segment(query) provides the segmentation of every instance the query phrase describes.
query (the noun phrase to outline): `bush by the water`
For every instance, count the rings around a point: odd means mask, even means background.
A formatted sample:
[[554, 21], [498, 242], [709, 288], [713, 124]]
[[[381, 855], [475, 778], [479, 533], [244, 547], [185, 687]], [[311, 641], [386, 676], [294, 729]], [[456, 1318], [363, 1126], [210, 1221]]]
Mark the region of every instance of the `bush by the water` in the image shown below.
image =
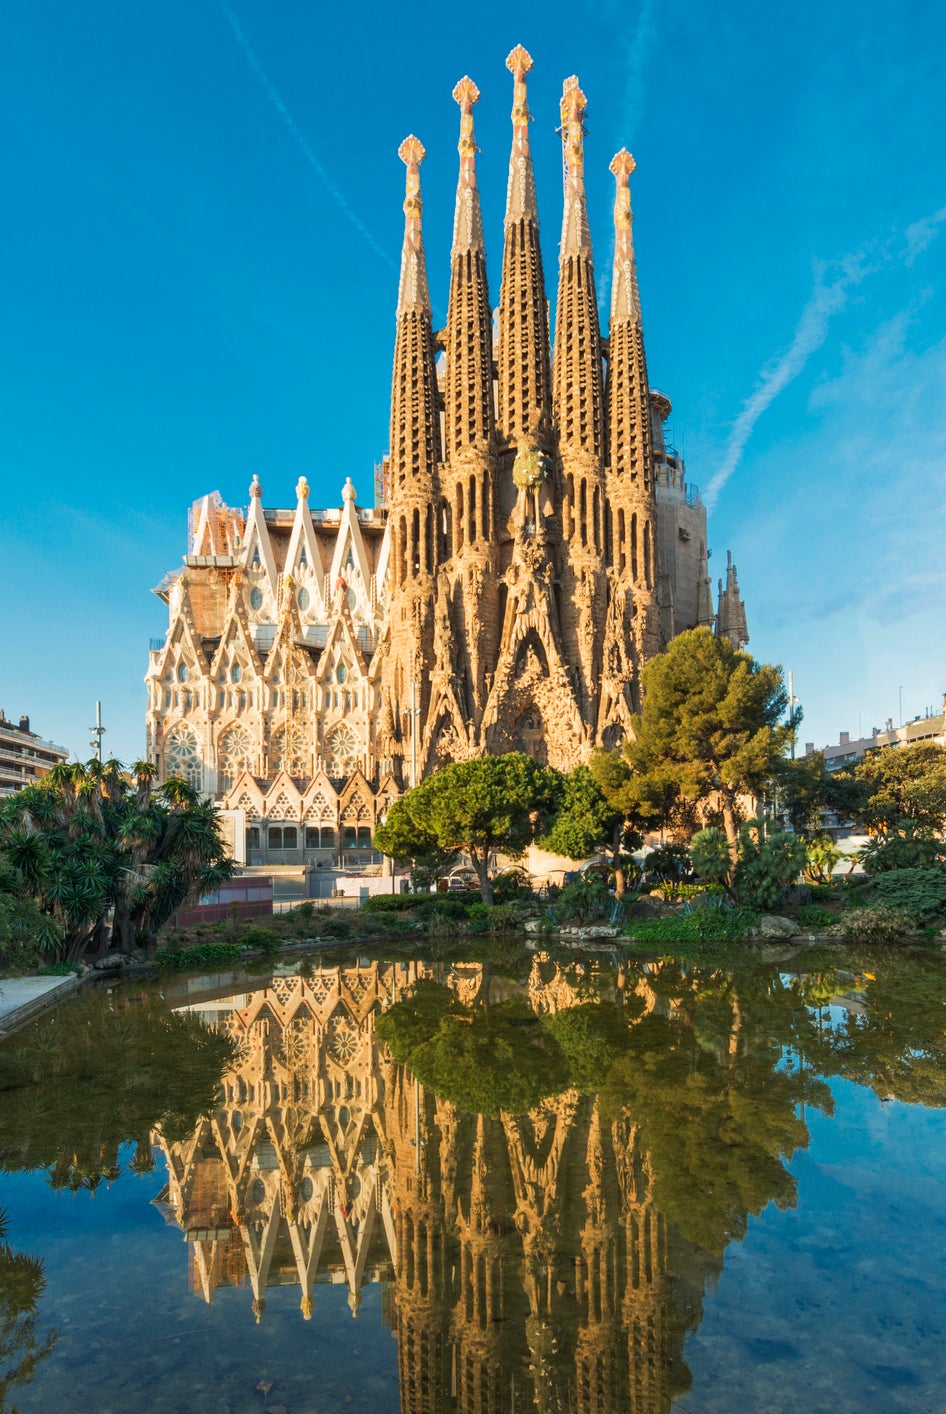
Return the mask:
[[606, 885], [598, 879], [584, 877], [569, 883], [559, 894], [550, 910], [556, 922], [585, 924], [601, 919], [610, 917], [614, 907], [614, 899]]
[[882, 904], [858, 908], [842, 920], [845, 939], [854, 944], [887, 944], [902, 941], [913, 932], [914, 924], [911, 916], [902, 910]]
[[274, 930], [259, 926], [252, 926], [243, 933], [241, 941], [243, 947], [261, 952], [265, 955], [272, 955], [281, 949], [285, 941], [282, 935]]
[[872, 885], [872, 895], [878, 902], [903, 911], [915, 920], [927, 922], [943, 917], [946, 912], [946, 869], [941, 867], [929, 868], [918, 867], [877, 874]]
[[757, 923], [757, 915], [746, 908], [727, 906], [728, 901], [720, 901], [722, 906], [715, 906], [716, 900], [698, 905], [689, 906], [680, 913], [669, 917], [632, 920], [625, 929], [626, 934], [638, 942], [666, 943], [671, 942], [737, 940], [749, 938]]
[[242, 957], [244, 950], [241, 945], [227, 942], [212, 942], [183, 947], [161, 947], [156, 951], [154, 960], [158, 967], [173, 970], [182, 970], [209, 964], [237, 961]]
[[808, 904], [798, 909], [796, 916], [798, 923], [803, 927], [811, 930], [820, 931], [831, 926], [837, 921], [834, 915], [820, 904]]

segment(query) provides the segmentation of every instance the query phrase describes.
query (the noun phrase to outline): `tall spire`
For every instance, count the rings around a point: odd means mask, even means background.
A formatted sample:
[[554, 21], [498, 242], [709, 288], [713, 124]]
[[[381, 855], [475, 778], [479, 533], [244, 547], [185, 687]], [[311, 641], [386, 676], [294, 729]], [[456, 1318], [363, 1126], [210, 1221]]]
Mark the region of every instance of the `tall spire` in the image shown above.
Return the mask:
[[435, 475], [440, 449], [434, 346], [422, 229], [422, 204], [419, 168], [426, 151], [416, 137], [410, 136], [400, 145], [399, 156], [406, 166], [405, 225], [397, 313], [397, 328], [392, 389], [391, 460], [393, 488], [407, 476], [428, 477]]
[[616, 176], [616, 191], [614, 209], [615, 240], [610, 313], [611, 324], [631, 320], [641, 321], [641, 310], [633, 243], [632, 214], [629, 179], [636, 166], [634, 158], [626, 149], [621, 149], [612, 160], [609, 170]]
[[657, 563], [653, 428], [651, 405], [633, 241], [629, 179], [636, 166], [632, 155], [622, 148], [609, 164], [617, 182], [614, 209], [614, 257], [612, 279], [607, 396], [609, 440], [608, 496], [611, 530], [610, 556], [619, 578], [626, 581], [633, 594], [635, 636], [641, 661], [646, 661], [658, 649], [658, 627], [656, 603]]
[[397, 153], [407, 167], [406, 192], [404, 203], [405, 223], [397, 312], [399, 317], [409, 309], [419, 309], [430, 312], [430, 304], [422, 230], [422, 203], [419, 167], [426, 154], [424, 147], [415, 136], [409, 135], [400, 146]]
[[562, 453], [568, 446], [600, 455], [603, 449], [603, 401], [601, 351], [596, 294], [584, 183], [584, 113], [588, 103], [574, 75], [564, 82], [561, 104], [562, 129], [566, 175], [555, 336], [554, 369], [554, 403]]
[[641, 310], [633, 243], [629, 178], [636, 164], [630, 153], [623, 149], [613, 159], [609, 167], [616, 179], [614, 214], [614, 258], [612, 276], [608, 395], [611, 467], [614, 473], [649, 491], [653, 480], [653, 437], [649, 386], [643, 336]]
[[473, 107], [480, 97], [479, 90], [470, 78], [465, 75], [454, 88], [452, 95], [460, 107], [461, 119], [459, 143], [460, 167], [456, 201], [452, 255], [469, 250], [482, 250], [484, 246], [482, 219], [476, 173], [476, 158], [477, 148], [474, 131]]
[[584, 113], [587, 106], [587, 100], [579, 85], [577, 75], [565, 80], [560, 106], [565, 164], [565, 198], [560, 259], [571, 255], [591, 256], [591, 244], [584, 181]]
[[491, 312], [488, 291], [482, 221], [475, 163], [477, 149], [473, 126], [473, 106], [480, 96], [477, 87], [468, 77], [462, 78], [452, 92], [460, 108], [459, 168], [446, 335], [445, 427], [446, 452], [448, 456], [466, 446], [489, 446], [493, 421]]
[[514, 93], [512, 113], [513, 141], [510, 160], [505, 224], [523, 217], [537, 221], [537, 207], [534, 177], [529, 140], [529, 124], [531, 120], [527, 97], [526, 76], [533, 66], [533, 60], [522, 45], [517, 45], [506, 58], [506, 67], [514, 76]]
[[513, 131], [505, 221], [505, 240], [500, 301], [498, 371], [498, 425], [501, 434], [511, 445], [528, 447], [537, 441], [549, 441], [550, 368], [547, 305], [540, 247], [535, 187], [528, 132], [530, 118], [526, 90], [526, 76], [532, 66], [532, 58], [520, 44], [509, 54], [506, 63], [514, 78]]

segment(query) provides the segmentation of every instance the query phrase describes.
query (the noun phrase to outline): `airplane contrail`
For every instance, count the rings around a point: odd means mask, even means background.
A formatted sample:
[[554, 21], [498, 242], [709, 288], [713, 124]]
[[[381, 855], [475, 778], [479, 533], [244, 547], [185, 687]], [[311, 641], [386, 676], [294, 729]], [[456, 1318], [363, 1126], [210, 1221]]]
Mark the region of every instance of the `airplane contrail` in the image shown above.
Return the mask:
[[350, 205], [342, 193], [332, 180], [319, 158], [298, 126], [274, 85], [265, 71], [234, 13], [225, 0], [219, 0], [219, 8], [230, 25], [238, 44], [251, 68], [305, 159], [315, 172], [337, 204], [373, 250], [393, 270], [397, 271], [397, 264], [380, 245]]
[[855, 255], [842, 262], [842, 274], [832, 282], [826, 284], [824, 266], [816, 268], [814, 287], [797, 323], [791, 344], [775, 362], [762, 371], [758, 383], [731, 427], [722, 463], [710, 481], [705, 498], [708, 510], [713, 508], [722, 490], [739, 465], [746, 445], [759, 419], [779, 394], [801, 374], [810, 356], [826, 341], [831, 318], [843, 308], [850, 292], [870, 272], [861, 255]]

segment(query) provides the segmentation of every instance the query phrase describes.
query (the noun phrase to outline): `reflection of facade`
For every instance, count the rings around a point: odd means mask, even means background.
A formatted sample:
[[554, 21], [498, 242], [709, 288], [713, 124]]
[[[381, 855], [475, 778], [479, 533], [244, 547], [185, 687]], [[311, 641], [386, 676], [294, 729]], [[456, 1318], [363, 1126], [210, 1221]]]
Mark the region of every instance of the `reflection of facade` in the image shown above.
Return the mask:
[[[604, 1118], [596, 1097], [571, 1091], [543, 1103], [528, 1115], [493, 1118], [463, 1114], [392, 1063], [374, 1039], [373, 1016], [420, 975], [440, 977], [469, 997], [482, 979], [472, 966], [445, 974], [432, 966], [383, 963], [319, 971], [310, 979], [278, 978], [265, 990], [230, 1000], [218, 1019], [239, 1046], [219, 1107], [184, 1144], [164, 1144], [171, 1180], [162, 1201], [190, 1242], [192, 1287], [210, 1302], [220, 1286], [249, 1285], [257, 1320], [262, 1318], [268, 1286], [298, 1285], [302, 1314], [309, 1319], [320, 1283], [345, 1283], [354, 1315], [366, 1280], [386, 1284], [385, 1312], [397, 1336], [402, 1408], [405, 1414], [436, 1414], [445, 1410], [497, 1414], [531, 1409], [660, 1414], [689, 1380], [682, 1357], [684, 1336], [700, 1321], [699, 1299], [674, 1276], [682, 1246], [652, 1202], [650, 1165], [632, 1120]], [[581, 999], [555, 966], [537, 962], [528, 989], [536, 1010], [554, 1011]]]
[[247, 510], [229, 508], [214, 493], [193, 504], [186, 561], [157, 586], [170, 611], [167, 637], [153, 645], [148, 672], [148, 753], [162, 776], [179, 773], [245, 816], [260, 853], [279, 862], [336, 846], [336, 833], [348, 825], [340, 792], [354, 783], [373, 825], [391, 794], [448, 761], [519, 749], [562, 770], [621, 739], [640, 700], [640, 670], [671, 636], [701, 623], [743, 645], [748, 633], [732, 565], [713, 614], [705, 508], [664, 431], [671, 402], [649, 385], [632, 226], [630, 182], [635, 160], [623, 149], [609, 164], [615, 179], [609, 328], [601, 329], [584, 176], [586, 99], [575, 77], [565, 80], [561, 103], [565, 187], [554, 338], [550, 331], [530, 142], [527, 79], [533, 60], [520, 45], [506, 59], [513, 78], [512, 139], [495, 328], [477, 175], [473, 110], [480, 93], [467, 77], [453, 91], [460, 110], [459, 165], [446, 324], [434, 329], [422, 226], [421, 142], [410, 136], [398, 151], [407, 168], [390, 414], [390, 449], [377, 480], [378, 508], [359, 507], [349, 478], [339, 508], [312, 509], [304, 476], [287, 506], [263, 508], [261, 482], [254, 476]]

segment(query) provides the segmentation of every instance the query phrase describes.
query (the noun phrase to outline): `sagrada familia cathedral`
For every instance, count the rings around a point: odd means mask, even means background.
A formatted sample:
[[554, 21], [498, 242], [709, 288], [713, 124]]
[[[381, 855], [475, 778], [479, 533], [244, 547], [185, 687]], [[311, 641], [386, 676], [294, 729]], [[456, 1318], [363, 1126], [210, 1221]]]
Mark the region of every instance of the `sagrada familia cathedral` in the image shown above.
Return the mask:
[[208, 494], [192, 507], [187, 556], [155, 591], [169, 604], [167, 639], [152, 648], [148, 675], [148, 753], [162, 776], [183, 775], [243, 822], [250, 861], [323, 863], [339, 849], [368, 846], [373, 825], [397, 794], [445, 761], [517, 749], [562, 769], [621, 739], [640, 700], [640, 670], [675, 633], [704, 624], [742, 648], [749, 638], [732, 560], [713, 613], [704, 506], [663, 433], [671, 402], [648, 384], [629, 188], [635, 160], [624, 149], [615, 156], [614, 251], [608, 332], [600, 326], [584, 180], [585, 97], [575, 77], [565, 81], [561, 102], [565, 181], [554, 339], [550, 334], [529, 130], [526, 78], [533, 61], [520, 45], [506, 60], [513, 77], [512, 139], [498, 312], [490, 305], [473, 120], [478, 88], [466, 77], [453, 90], [460, 112], [460, 157], [446, 328], [433, 328], [422, 227], [421, 142], [409, 136], [398, 151], [406, 167], [405, 228], [397, 305], [389, 449], [375, 508], [360, 507], [350, 478], [339, 509], [313, 510], [305, 477], [297, 481], [295, 507], [266, 508], [255, 476], [246, 513]]
[[[302, 1320], [331, 1305], [326, 1288], [343, 1285], [353, 1317], [360, 1311], [366, 1287], [380, 1283], [382, 1318], [396, 1337], [402, 1414], [512, 1414], [521, 1409], [572, 1410], [577, 1414], [667, 1414], [691, 1381], [684, 1359], [684, 1339], [701, 1324], [704, 1285], [722, 1269], [722, 1254], [696, 1247], [668, 1220], [655, 1200], [652, 1159], [633, 1116], [608, 1113], [599, 1096], [570, 1089], [523, 1115], [473, 1116], [422, 1085], [375, 1038], [375, 1017], [423, 978], [447, 983], [467, 1005], [482, 991], [482, 965], [413, 963], [369, 962], [314, 970], [312, 977], [280, 976], [254, 992], [193, 1007], [236, 1043], [217, 1106], [185, 1140], [153, 1136], [167, 1160], [168, 1187], [154, 1200], [187, 1241], [191, 1290], [210, 1305], [227, 1290], [242, 1289], [248, 1318], [265, 1322], [268, 1291], [296, 1287]], [[539, 955], [526, 985], [535, 1013], [555, 1013], [587, 1000], [574, 977]], [[647, 986], [616, 976], [600, 999], [621, 1007], [625, 991], [648, 1011], [659, 1003]]]

